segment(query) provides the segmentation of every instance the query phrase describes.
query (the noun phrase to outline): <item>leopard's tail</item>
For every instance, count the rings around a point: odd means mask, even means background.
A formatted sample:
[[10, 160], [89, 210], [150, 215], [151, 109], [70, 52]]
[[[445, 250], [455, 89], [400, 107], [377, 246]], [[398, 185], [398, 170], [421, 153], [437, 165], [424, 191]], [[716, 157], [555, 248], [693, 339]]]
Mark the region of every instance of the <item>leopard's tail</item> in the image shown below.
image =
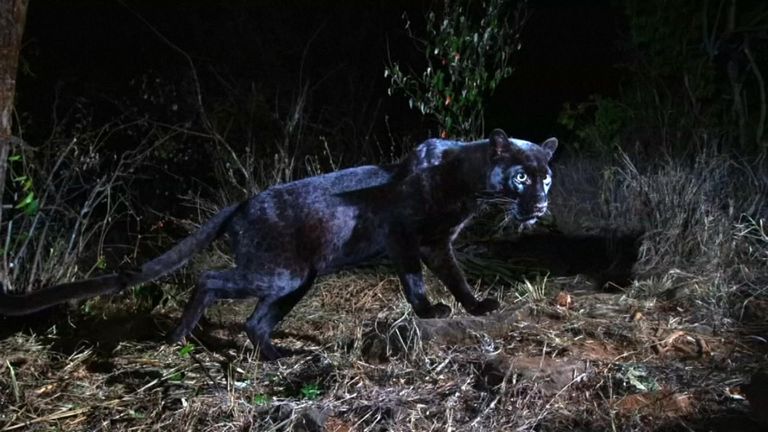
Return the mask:
[[223, 233], [228, 223], [239, 207], [238, 203], [223, 209], [202, 225], [199, 230], [184, 239], [168, 251], [156, 258], [142, 265], [141, 270], [137, 272], [122, 272], [110, 274], [89, 279], [56, 285], [45, 289], [34, 291], [25, 295], [14, 295], [6, 293], [0, 286], [0, 315], [26, 315], [68, 301], [88, 298], [100, 295], [119, 292], [131, 286], [154, 280], [183, 266], [193, 255], [206, 247]]

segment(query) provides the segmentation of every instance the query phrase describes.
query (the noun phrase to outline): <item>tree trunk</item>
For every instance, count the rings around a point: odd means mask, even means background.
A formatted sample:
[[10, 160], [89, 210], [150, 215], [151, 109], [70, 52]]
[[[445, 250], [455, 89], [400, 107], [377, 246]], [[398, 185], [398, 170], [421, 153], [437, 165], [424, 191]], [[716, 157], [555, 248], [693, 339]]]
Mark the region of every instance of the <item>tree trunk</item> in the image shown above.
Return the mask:
[[[10, 149], [12, 134], [12, 118], [19, 53], [21, 48], [23, 30], [25, 22], [28, 0], [0, 0], [0, 225], [2, 221], [2, 201], [7, 173], [7, 162]], [[0, 276], [0, 280], [5, 286], [6, 276], [4, 270]]]

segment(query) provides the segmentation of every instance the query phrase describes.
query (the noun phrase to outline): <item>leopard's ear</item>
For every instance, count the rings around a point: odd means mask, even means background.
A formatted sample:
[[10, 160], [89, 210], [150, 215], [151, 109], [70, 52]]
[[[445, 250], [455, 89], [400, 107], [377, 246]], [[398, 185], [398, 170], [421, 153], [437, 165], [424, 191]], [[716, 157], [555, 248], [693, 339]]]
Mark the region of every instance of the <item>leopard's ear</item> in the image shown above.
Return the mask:
[[551, 159], [558, 146], [558, 142], [557, 138], [551, 137], [544, 141], [541, 145], [542, 149], [546, 151], [548, 155], [548, 159]]
[[498, 156], [504, 154], [510, 154], [512, 149], [508, 137], [504, 131], [500, 129], [496, 129], [491, 132], [489, 136], [489, 140], [491, 147], [491, 152], [492, 156]]

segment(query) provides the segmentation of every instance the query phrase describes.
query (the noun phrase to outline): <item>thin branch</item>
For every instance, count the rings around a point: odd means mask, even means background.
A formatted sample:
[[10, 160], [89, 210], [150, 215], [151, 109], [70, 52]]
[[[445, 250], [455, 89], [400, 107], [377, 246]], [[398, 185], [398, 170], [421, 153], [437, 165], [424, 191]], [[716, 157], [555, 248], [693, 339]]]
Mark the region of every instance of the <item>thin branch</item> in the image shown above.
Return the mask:
[[150, 31], [169, 47], [185, 58], [190, 68], [195, 90], [195, 96], [201, 119], [204, 125], [216, 142], [223, 146], [233, 157], [233, 162], [247, 179], [248, 173], [244, 166], [241, 164], [234, 151], [222, 136], [216, 131], [205, 110], [202, 98], [202, 92], [200, 82], [194, 62], [189, 54], [172, 42], [142, 16], [132, 9], [122, 0], [118, 0], [120, 4], [133, 14], [137, 19], [147, 26]]
[[758, 84], [760, 101], [760, 111], [758, 123], [756, 127], [756, 136], [755, 134], [756, 143], [759, 147], [762, 143], [762, 140], [766, 119], [767, 104], [766, 99], [766, 91], [764, 79], [751, 51], [747, 45], [744, 49], [744, 51], [750, 63], [752, 72], [754, 74]]

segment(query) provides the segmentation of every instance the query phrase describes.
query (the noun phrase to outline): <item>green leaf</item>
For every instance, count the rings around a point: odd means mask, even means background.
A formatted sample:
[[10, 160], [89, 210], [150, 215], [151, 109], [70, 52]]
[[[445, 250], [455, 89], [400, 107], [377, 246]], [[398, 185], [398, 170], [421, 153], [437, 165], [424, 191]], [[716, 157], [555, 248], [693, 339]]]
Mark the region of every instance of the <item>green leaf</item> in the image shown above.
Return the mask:
[[195, 350], [195, 345], [192, 343], [187, 343], [182, 347], [181, 347], [179, 351], [179, 355], [180, 357], [185, 358], [189, 357], [191, 353]]
[[39, 209], [39, 201], [35, 198], [31, 203], [24, 207], [23, 212], [28, 216], [33, 216], [38, 213]]
[[254, 395], [251, 401], [252, 406], [253, 405], [265, 405], [271, 402], [271, 398], [269, 395], [263, 394], [256, 394], [258, 395]]
[[19, 209], [23, 209], [25, 207], [29, 205], [34, 201], [35, 201], [35, 196], [34, 192], [29, 192], [16, 206], [15, 208]]
[[316, 383], [310, 383], [304, 385], [301, 389], [301, 393], [304, 398], [309, 400], [313, 400], [318, 398], [321, 392], [321, 391]]
[[[432, 116], [444, 126], [451, 127], [457, 136], [477, 135], [482, 124], [477, 114], [482, 112], [483, 99], [491, 95], [501, 80], [509, 75], [511, 71], [507, 64], [512, 54], [520, 48], [513, 42], [519, 39], [519, 29], [507, 23], [508, 17], [503, 6], [505, 0], [489, 0], [482, 2], [487, 13], [480, 17], [467, 16], [463, 3], [456, 0], [445, 0], [439, 15], [431, 12], [426, 15], [426, 32], [423, 38], [412, 37], [422, 45], [426, 63], [425, 71], [421, 73], [399, 71], [395, 75], [394, 67], [390, 66], [392, 77], [388, 91], [389, 95], [399, 92], [409, 97], [409, 108], [419, 110], [422, 114]], [[460, 98], [456, 97], [467, 89], [470, 97]], [[450, 104], [445, 103], [447, 93], [453, 97]]]
[[133, 410], [129, 410], [129, 414], [132, 418], [137, 419], [143, 419], [147, 416], [143, 413], [138, 411]]

